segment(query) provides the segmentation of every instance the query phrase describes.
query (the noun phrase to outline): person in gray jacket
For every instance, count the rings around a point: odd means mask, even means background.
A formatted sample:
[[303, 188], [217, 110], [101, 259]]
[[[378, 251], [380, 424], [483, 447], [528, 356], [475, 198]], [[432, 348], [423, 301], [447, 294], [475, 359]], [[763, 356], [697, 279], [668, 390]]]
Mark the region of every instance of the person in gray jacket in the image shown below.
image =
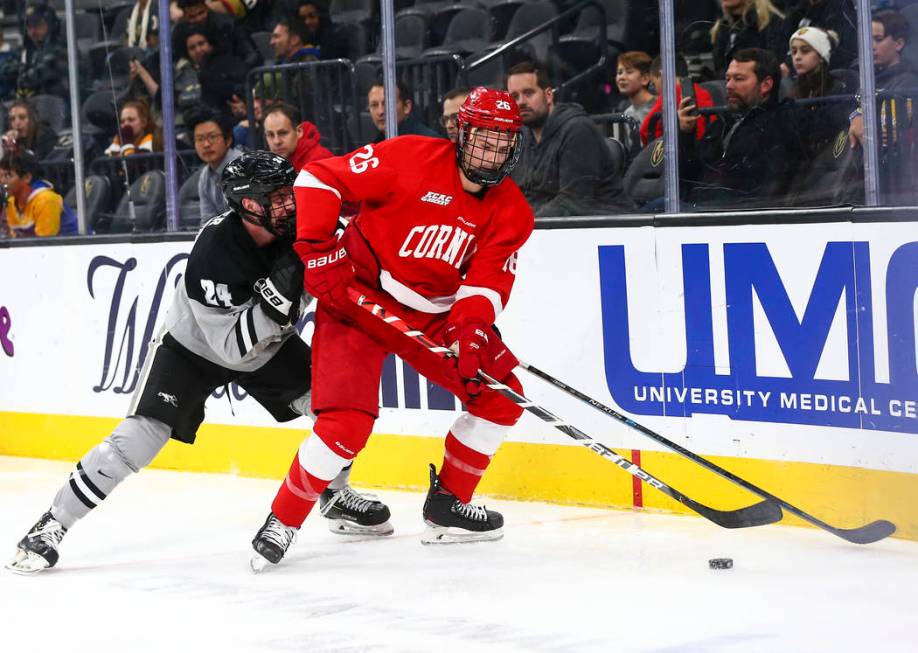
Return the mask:
[[520, 160], [512, 175], [538, 217], [588, 215], [623, 212], [634, 207], [624, 194], [621, 175], [616, 172], [612, 153], [599, 130], [580, 105], [572, 103], [556, 103], [552, 84], [544, 70], [532, 62], [523, 62], [508, 70], [505, 87], [519, 106], [523, 124], [523, 142]]
[[232, 126], [227, 117], [203, 104], [186, 113], [185, 122], [192, 135], [196, 154], [205, 164], [198, 178], [198, 193], [200, 204], [200, 215], [202, 224], [212, 217], [227, 210], [228, 204], [222, 190], [221, 182], [223, 171], [229, 163], [241, 156], [242, 151], [233, 147]]

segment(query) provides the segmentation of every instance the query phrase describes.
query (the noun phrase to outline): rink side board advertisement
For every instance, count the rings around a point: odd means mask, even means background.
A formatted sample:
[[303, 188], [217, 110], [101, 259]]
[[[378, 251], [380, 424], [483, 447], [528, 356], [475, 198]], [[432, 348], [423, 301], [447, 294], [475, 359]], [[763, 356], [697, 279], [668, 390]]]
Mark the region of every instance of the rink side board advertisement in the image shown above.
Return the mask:
[[[647, 227], [537, 231], [519, 254], [515, 292], [498, 324], [507, 342], [521, 358], [682, 445], [789, 499], [854, 526], [865, 514], [896, 520], [903, 536], [918, 538], [918, 371], [916, 352], [918, 244], [913, 223], [841, 224], [657, 228]], [[74, 459], [107, 435], [126, 410], [150, 341], [159, 329], [191, 247], [190, 242], [14, 248], [0, 252], [0, 445], [0, 454]], [[525, 415], [495, 459], [481, 490], [500, 496], [618, 506], [636, 502], [631, 477], [538, 420]], [[461, 408], [454, 398], [392, 357], [384, 367], [376, 432], [355, 468], [355, 480], [371, 485], [417, 488], [426, 486], [425, 462], [440, 462], [443, 437]], [[206, 422], [194, 447], [172, 442], [153, 465], [280, 478], [311, 424], [305, 417], [280, 426], [236, 385], [217, 390], [208, 402]], [[749, 495], [669, 453], [646, 438], [520, 370], [526, 395], [627, 456], [639, 449], [644, 467], [707, 503], [729, 508], [749, 502]], [[685, 512], [681, 507], [645, 486], [640, 506]], [[298, 325], [305, 340], [311, 339], [313, 313], [309, 310]]]

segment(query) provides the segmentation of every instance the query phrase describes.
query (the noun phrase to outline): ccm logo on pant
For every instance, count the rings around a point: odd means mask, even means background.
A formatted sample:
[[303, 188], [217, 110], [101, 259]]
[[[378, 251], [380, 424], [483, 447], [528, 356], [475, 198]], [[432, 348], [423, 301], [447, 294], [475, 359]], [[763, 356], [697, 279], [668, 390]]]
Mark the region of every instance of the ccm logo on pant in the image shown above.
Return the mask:
[[327, 255], [317, 258], [309, 260], [307, 264], [307, 268], [317, 268], [332, 264], [340, 260], [346, 256], [346, 251], [343, 247], [338, 250]]

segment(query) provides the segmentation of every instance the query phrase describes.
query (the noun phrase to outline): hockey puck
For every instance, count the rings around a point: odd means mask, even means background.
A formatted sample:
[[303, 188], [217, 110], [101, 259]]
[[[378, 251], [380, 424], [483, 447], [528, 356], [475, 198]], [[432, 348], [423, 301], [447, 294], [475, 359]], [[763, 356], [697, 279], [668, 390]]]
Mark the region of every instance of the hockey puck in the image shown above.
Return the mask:
[[733, 562], [732, 558], [714, 558], [709, 560], [709, 567], [712, 569], [731, 569], [733, 566]]

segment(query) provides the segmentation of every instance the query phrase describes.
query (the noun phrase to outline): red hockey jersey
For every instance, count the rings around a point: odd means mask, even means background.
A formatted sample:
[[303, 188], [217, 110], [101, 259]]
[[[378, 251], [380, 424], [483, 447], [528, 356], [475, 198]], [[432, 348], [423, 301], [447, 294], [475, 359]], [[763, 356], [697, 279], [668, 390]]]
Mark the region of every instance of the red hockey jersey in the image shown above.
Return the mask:
[[463, 190], [456, 158], [455, 145], [444, 139], [415, 136], [404, 136], [365, 146], [353, 153], [310, 163], [300, 173], [295, 184], [297, 211], [297, 239], [316, 242], [326, 240], [334, 233], [341, 202], [361, 201], [361, 210], [355, 222], [381, 265], [380, 286], [402, 304], [427, 313], [446, 313], [458, 300], [474, 297], [487, 300], [496, 317], [507, 303], [515, 277], [517, 252], [528, 239], [534, 227], [534, 215], [517, 186], [508, 178], [478, 196]]

